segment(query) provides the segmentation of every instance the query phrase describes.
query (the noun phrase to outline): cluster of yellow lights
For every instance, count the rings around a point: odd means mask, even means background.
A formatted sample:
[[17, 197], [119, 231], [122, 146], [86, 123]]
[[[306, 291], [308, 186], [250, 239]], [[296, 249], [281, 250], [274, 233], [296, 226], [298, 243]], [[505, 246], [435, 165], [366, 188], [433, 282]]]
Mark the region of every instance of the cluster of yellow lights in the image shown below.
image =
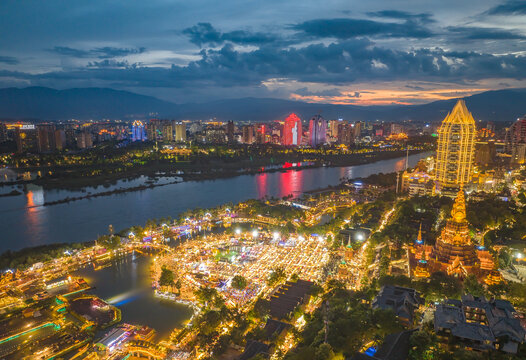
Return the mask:
[[474, 150], [476, 131], [475, 122], [471, 114], [468, 110], [463, 100], [459, 100], [451, 112], [446, 117], [438, 130], [438, 137], [436, 169], [436, 179], [441, 186], [459, 186], [468, 183], [471, 179], [473, 171]]
[[389, 141], [396, 140], [406, 140], [408, 139], [408, 135], [402, 132], [403, 133], [393, 134], [390, 135], [385, 139]]

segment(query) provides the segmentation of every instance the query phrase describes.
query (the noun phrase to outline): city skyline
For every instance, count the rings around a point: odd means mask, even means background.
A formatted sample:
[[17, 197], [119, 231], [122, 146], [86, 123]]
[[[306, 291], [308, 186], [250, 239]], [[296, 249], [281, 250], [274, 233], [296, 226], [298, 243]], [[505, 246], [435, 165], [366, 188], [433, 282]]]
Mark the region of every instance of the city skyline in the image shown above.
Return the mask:
[[485, 360], [526, 360], [526, 23], [526, 0], [389, 0], [265, 1], [95, 0], [84, 2], [65, 0], [3, 0], [0, 9], [0, 169], [0, 359], [155, 360]]
[[91, 2], [89, 6], [69, 3], [64, 7], [61, 1], [35, 2], [28, 6], [22, 2], [6, 1], [0, 5], [1, 13], [10, 14], [0, 26], [3, 35], [0, 41], [0, 87], [38, 85], [60, 88], [101, 86], [133, 91], [177, 102], [252, 96], [341, 104], [413, 104], [468, 95], [492, 89], [525, 87], [526, 63], [524, 49], [526, 30], [522, 17], [526, 12], [525, 3], [517, 0], [453, 1], [433, 2], [432, 6], [414, 1], [378, 1], [363, 3], [329, 1], [321, 15], [315, 6], [299, 6], [294, 2], [268, 2], [240, 7], [236, 0], [207, 6], [207, 0], [192, 4], [157, 0], [151, 2], [133, 1], [109, 4], [104, 1]]

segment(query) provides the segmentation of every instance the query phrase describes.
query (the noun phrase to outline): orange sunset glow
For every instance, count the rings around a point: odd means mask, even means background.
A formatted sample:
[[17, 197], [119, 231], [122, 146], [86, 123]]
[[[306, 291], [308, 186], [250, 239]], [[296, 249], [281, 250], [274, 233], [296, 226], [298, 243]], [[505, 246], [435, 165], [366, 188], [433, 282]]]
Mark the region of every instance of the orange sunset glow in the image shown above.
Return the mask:
[[309, 95], [301, 95], [294, 93], [290, 94], [290, 99], [312, 103], [328, 103], [340, 105], [349, 105], [349, 104], [366, 106], [371, 105], [390, 105], [394, 104], [403, 105], [411, 105], [417, 103], [430, 102], [440, 100], [447, 100], [457, 98], [461, 96], [471, 95], [488, 90], [483, 88], [463, 89], [441, 89], [419, 90], [408, 91], [404, 90], [379, 89], [358, 91], [359, 97], [356, 96], [356, 91], [341, 91], [341, 95], [335, 96]]

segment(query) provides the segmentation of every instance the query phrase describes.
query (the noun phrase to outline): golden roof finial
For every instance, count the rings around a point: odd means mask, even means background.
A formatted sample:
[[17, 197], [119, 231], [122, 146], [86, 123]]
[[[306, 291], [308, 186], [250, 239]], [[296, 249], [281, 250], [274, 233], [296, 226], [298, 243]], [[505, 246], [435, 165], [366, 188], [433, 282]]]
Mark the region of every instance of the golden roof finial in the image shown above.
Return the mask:
[[461, 187], [459, 191], [455, 200], [455, 202], [452, 209], [451, 215], [456, 222], [460, 222], [466, 219], [466, 215], [465, 198], [463, 188]]

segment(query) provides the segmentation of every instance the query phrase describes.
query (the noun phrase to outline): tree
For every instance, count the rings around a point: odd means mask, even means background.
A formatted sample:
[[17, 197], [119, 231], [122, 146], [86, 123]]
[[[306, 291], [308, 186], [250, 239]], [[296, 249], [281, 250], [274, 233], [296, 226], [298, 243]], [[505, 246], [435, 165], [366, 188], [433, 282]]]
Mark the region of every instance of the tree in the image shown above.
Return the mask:
[[174, 275], [172, 271], [163, 266], [161, 270], [161, 274], [159, 280], [159, 284], [164, 287], [173, 286], [174, 284]]
[[316, 349], [315, 356], [315, 360], [329, 360], [333, 358], [334, 357], [334, 353], [331, 346], [327, 343], [323, 343]]
[[247, 286], [247, 281], [243, 276], [239, 275], [235, 275], [232, 279], [231, 284], [231, 286], [235, 289], [240, 291], [245, 289]]
[[218, 296], [217, 290], [213, 288], [205, 287], [201, 287], [201, 288], [195, 291], [195, 295], [198, 300], [199, 301], [205, 305], [206, 305], [213, 300]]
[[474, 295], [472, 296], [479, 297], [485, 295], [485, 293], [484, 286], [478, 282], [478, 280], [476, 276], [472, 274], [469, 274], [464, 281], [464, 291], [469, 294]]
[[315, 282], [310, 291], [310, 295], [315, 297], [323, 293], [323, 287], [317, 283], [316, 284]]
[[272, 271], [267, 280], [267, 284], [270, 286], [274, 286], [279, 283], [286, 278], [286, 274], [284, 270], [281, 268], [277, 268]]
[[410, 338], [410, 342], [411, 346], [409, 355], [409, 359], [412, 360], [431, 359], [438, 358], [439, 353], [438, 346], [438, 340], [433, 332], [429, 332], [424, 330], [420, 330], [413, 333]]
[[179, 279], [175, 282], [175, 286], [178, 291], [178, 293], [180, 296], [182, 284], [180, 279]]
[[389, 270], [390, 260], [389, 248], [386, 246], [382, 248], [379, 266], [379, 273], [380, 277], [382, 277], [387, 275]]
[[262, 319], [270, 313], [270, 301], [267, 300], [262, 298], [259, 298], [255, 303], [253, 308], [254, 314], [258, 317]]

